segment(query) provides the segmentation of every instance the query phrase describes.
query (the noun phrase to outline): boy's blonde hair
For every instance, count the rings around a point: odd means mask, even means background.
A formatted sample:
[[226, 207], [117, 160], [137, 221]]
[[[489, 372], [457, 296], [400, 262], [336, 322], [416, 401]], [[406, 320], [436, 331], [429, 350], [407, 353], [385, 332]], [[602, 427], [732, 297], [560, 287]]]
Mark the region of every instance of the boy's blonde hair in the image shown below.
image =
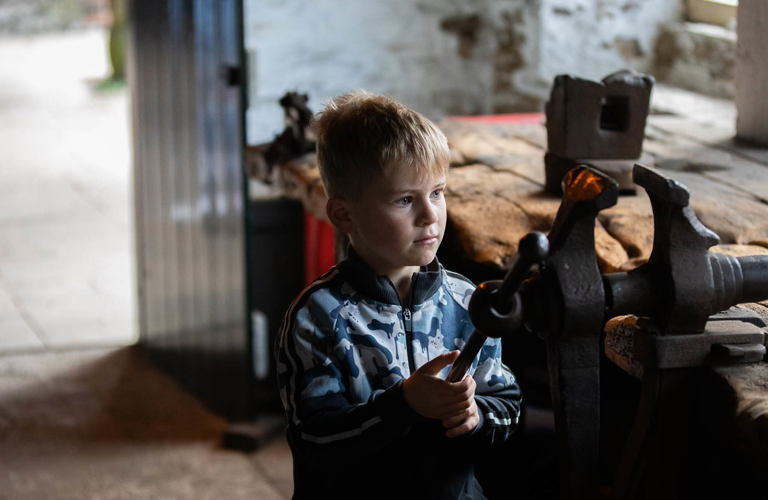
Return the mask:
[[367, 181], [386, 174], [394, 167], [406, 167], [416, 169], [421, 175], [446, 174], [449, 162], [449, 149], [445, 135], [430, 120], [413, 110], [389, 97], [362, 91], [355, 91], [332, 99], [318, 117], [315, 124], [317, 139], [317, 158], [320, 172], [328, 197], [355, 199], [362, 191]]

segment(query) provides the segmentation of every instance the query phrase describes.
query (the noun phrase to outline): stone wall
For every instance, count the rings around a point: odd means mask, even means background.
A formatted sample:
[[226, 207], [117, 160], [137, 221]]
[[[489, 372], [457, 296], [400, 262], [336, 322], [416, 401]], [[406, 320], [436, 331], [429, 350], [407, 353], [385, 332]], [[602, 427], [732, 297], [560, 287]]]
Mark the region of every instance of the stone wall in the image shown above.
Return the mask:
[[736, 32], [731, 29], [703, 23], [670, 23], [662, 27], [656, 42], [655, 51], [654, 75], [658, 80], [678, 87], [716, 97], [732, 99], [735, 93], [734, 84], [736, 61]]

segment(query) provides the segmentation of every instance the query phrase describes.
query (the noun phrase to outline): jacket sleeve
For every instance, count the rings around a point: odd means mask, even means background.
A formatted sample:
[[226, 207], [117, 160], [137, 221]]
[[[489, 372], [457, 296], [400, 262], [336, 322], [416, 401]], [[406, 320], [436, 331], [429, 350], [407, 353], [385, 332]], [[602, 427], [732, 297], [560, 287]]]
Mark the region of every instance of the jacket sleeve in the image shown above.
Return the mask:
[[492, 444], [503, 442], [510, 437], [517, 427], [519, 421], [522, 399], [522, 394], [519, 386], [513, 374], [501, 361], [501, 339], [489, 338], [481, 350], [478, 363], [473, 374], [477, 385], [475, 399], [480, 417], [480, 422], [472, 434], [473, 438]]
[[319, 313], [312, 315], [312, 307], [305, 307], [292, 314], [289, 310], [278, 347], [278, 381], [288, 421], [288, 432], [295, 452], [309, 456], [319, 452], [326, 460], [330, 454], [340, 457], [359, 456], [364, 453], [375, 453], [410, 433], [413, 423], [422, 419], [407, 405], [399, 382], [385, 390], [374, 391], [367, 401], [351, 402], [346, 385], [345, 364], [338, 358], [344, 350], [343, 341], [339, 341], [332, 325]]

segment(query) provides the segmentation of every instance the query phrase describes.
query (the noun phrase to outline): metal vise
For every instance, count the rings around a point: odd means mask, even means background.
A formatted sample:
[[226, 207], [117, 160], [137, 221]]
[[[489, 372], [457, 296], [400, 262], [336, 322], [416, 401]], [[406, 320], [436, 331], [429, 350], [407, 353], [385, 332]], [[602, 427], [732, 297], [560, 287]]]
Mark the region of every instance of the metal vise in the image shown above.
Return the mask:
[[[689, 204], [689, 194], [684, 186], [638, 164], [633, 169], [634, 182], [646, 189], [651, 201], [654, 217], [654, 246], [648, 262], [633, 271], [601, 275], [596, 262], [594, 226], [598, 212], [617, 203], [619, 189], [616, 182], [583, 164], [569, 171], [563, 179], [563, 199], [548, 238], [534, 232], [521, 240], [518, 258], [504, 280], [483, 283], [474, 294], [469, 309], [479, 335], [513, 334], [525, 329], [546, 340], [547, 360], [561, 466], [562, 498], [599, 498], [601, 382], [600, 375], [605, 323], [621, 314], [641, 317], [647, 326], [625, 354], [642, 367], [643, 395], [623, 463], [617, 469], [612, 490], [617, 499], [631, 497], [643, 473], [647, 469], [641, 469], [636, 447], [648, 440], [649, 426], [659, 408], [672, 408], [659, 403], [669, 395], [678, 396], [667, 387], [684, 388], [691, 374], [678, 369], [712, 363], [736, 363], [761, 361], [765, 354], [765, 334], [759, 322], [743, 327], [709, 319], [734, 305], [768, 299], [768, 256], [733, 257], [708, 251], [719, 239], [697, 219]], [[539, 268], [530, 274], [526, 272], [536, 264]], [[659, 457], [647, 455], [647, 463]], [[645, 492], [653, 490], [644, 484]]]

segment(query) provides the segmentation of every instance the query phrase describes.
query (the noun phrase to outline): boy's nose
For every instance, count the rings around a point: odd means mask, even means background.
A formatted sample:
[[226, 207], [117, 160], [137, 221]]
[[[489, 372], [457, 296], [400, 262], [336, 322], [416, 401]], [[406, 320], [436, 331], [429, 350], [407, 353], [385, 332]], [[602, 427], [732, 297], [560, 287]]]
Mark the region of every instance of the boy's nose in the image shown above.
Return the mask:
[[437, 213], [437, 208], [428, 200], [422, 200], [418, 218], [417, 220], [419, 225], [426, 226], [430, 225], [436, 222], [438, 218]]

